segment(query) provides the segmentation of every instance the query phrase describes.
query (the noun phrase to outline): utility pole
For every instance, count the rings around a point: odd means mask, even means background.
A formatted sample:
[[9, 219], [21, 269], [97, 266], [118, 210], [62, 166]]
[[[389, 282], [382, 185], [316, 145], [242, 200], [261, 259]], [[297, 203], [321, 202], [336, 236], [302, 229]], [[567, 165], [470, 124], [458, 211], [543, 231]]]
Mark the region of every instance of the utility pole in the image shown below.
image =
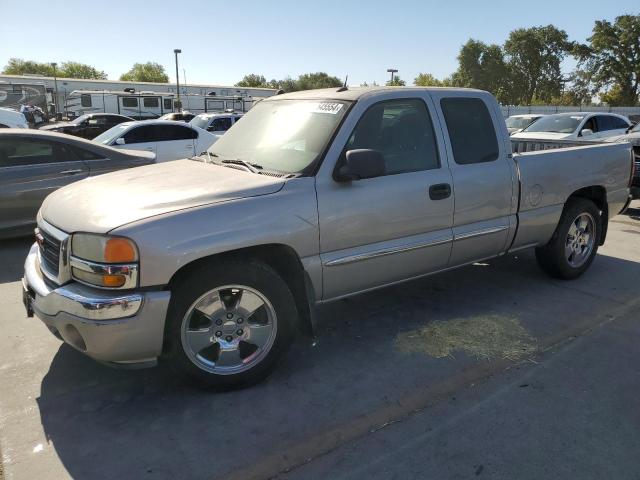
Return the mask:
[[390, 84], [393, 85], [394, 79], [394, 74], [398, 72], [398, 70], [393, 68], [390, 68], [386, 70], [388, 71], [386, 72], [391, 73], [391, 79]]
[[57, 64], [58, 63], [55, 62], [51, 63], [51, 64], [53, 68], [54, 80], [54, 96], [55, 94], [54, 102], [56, 119], [57, 119], [58, 111], [58, 96], [57, 75]]
[[181, 49], [174, 49], [175, 59], [176, 80], [177, 90], [177, 102], [180, 107], [180, 111], [182, 110], [182, 106], [180, 100], [179, 79], [178, 57], [178, 54], [181, 53]]

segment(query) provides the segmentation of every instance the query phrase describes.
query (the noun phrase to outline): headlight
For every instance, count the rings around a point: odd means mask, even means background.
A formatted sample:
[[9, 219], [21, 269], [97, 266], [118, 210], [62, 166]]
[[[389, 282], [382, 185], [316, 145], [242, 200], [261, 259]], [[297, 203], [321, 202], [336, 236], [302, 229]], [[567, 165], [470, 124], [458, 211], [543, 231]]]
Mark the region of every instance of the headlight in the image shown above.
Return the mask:
[[122, 237], [80, 233], [72, 235], [71, 244], [71, 265], [72, 277], [81, 282], [100, 287], [111, 288], [132, 288], [137, 285], [138, 259], [138, 253], [136, 245], [132, 240]]

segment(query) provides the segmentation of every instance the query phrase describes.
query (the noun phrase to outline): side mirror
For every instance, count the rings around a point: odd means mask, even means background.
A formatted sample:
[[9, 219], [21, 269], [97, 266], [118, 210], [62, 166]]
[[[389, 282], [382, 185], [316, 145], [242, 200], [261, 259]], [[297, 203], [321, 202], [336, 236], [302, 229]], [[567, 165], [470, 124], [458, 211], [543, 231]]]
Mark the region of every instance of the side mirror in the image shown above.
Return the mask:
[[125, 139], [122, 137], [120, 137], [116, 139], [115, 142], [116, 145], [125, 145]]
[[381, 152], [371, 149], [356, 149], [347, 151], [344, 164], [339, 168], [334, 177], [336, 181], [342, 182], [346, 182], [371, 178], [382, 176], [386, 173], [384, 158]]
[[584, 136], [588, 136], [593, 135], [594, 132], [591, 129], [585, 128], [581, 130], [580, 135], [584, 137]]

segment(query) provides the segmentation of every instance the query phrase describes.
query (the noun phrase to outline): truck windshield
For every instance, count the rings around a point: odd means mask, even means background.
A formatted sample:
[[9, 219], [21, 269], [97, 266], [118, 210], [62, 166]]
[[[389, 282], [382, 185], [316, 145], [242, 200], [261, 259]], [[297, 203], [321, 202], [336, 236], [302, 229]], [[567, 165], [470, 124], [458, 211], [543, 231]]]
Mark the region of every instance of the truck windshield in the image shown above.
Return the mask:
[[264, 169], [288, 173], [301, 173], [318, 159], [348, 109], [348, 103], [334, 100], [288, 100], [263, 101], [259, 103], [243, 116], [243, 120], [235, 125], [209, 148], [208, 152], [222, 159], [240, 160], [260, 165]]
[[536, 121], [524, 130], [526, 132], [543, 132], [564, 133], [568, 134], [573, 133], [584, 118], [584, 115], [550, 115], [548, 116], [542, 117]]
[[76, 125], [80, 124], [89, 118], [89, 115], [82, 115], [78, 117], [70, 122], [72, 124]]

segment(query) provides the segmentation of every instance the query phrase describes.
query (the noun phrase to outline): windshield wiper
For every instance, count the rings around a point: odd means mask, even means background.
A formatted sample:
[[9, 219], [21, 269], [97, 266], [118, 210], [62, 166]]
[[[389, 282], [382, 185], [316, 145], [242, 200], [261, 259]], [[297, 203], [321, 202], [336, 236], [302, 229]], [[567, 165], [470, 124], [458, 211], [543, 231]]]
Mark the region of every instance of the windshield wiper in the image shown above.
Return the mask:
[[243, 166], [253, 173], [259, 173], [258, 170], [262, 170], [263, 168], [261, 165], [238, 159], [225, 159], [220, 162], [226, 164], [240, 165]]

